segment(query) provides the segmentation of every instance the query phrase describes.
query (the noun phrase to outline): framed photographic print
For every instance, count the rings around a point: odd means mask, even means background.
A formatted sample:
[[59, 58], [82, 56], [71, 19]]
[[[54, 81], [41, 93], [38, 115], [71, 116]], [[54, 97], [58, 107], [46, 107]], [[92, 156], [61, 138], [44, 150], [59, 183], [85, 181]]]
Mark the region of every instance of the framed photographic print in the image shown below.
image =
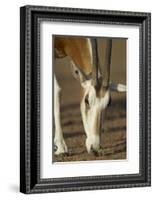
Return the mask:
[[31, 6], [20, 7], [20, 103], [20, 191], [24, 193], [35, 193], [103, 189], [151, 186], [151, 181], [151, 91], [151, 17], [150, 13], [97, 10], [53, 7]]

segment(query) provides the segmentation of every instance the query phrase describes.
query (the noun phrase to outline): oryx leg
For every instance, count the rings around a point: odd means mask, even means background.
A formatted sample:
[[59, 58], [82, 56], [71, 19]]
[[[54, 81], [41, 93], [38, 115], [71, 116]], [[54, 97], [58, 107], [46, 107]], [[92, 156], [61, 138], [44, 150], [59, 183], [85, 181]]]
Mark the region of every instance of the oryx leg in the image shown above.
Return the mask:
[[60, 111], [60, 95], [61, 89], [55, 77], [54, 78], [54, 110], [55, 126], [55, 133], [54, 144], [56, 149], [55, 154], [67, 153], [65, 152], [69, 151], [67, 149], [67, 147], [64, 140], [63, 135], [61, 124]]

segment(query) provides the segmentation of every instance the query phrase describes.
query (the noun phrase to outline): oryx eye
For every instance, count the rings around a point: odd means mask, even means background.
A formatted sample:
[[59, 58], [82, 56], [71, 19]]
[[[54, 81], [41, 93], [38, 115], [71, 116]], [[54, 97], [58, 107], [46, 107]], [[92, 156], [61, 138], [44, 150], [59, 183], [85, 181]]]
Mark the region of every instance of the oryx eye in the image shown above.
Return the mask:
[[85, 97], [85, 102], [86, 106], [89, 106], [88, 93]]

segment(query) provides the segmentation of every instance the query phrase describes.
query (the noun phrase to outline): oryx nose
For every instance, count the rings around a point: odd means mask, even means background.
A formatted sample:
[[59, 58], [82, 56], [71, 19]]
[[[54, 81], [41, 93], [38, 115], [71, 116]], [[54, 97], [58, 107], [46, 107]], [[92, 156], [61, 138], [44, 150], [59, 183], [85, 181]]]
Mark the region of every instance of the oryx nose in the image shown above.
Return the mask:
[[92, 144], [90, 149], [90, 153], [91, 152], [95, 153], [96, 152], [100, 149], [100, 145], [98, 146], [93, 146], [93, 144]]
[[90, 153], [98, 151], [98, 150], [100, 147], [100, 140], [99, 136], [95, 136], [94, 138], [91, 137], [86, 139], [86, 144], [87, 152]]
[[94, 146], [91, 146], [90, 153], [92, 153], [96, 156], [99, 156], [99, 154], [101, 147], [95, 148], [92, 147]]

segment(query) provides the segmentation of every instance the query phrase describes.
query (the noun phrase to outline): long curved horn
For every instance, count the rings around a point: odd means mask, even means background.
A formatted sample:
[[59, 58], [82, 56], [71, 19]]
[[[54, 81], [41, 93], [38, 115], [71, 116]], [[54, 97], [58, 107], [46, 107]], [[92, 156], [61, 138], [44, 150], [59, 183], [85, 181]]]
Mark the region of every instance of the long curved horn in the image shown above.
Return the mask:
[[110, 76], [110, 70], [111, 60], [112, 44], [112, 39], [106, 39], [105, 42], [105, 55], [104, 62], [102, 67], [100, 67], [100, 70], [102, 78], [102, 86], [105, 87], [109, 86]]
[[97, 41], [97, 39], [95, 38], [91, 38], [92, 50], [93, 63], [92, 70], [92, 83], [94, 86], [98, 86], [98, 63], [99, 65], [98, 56]]

